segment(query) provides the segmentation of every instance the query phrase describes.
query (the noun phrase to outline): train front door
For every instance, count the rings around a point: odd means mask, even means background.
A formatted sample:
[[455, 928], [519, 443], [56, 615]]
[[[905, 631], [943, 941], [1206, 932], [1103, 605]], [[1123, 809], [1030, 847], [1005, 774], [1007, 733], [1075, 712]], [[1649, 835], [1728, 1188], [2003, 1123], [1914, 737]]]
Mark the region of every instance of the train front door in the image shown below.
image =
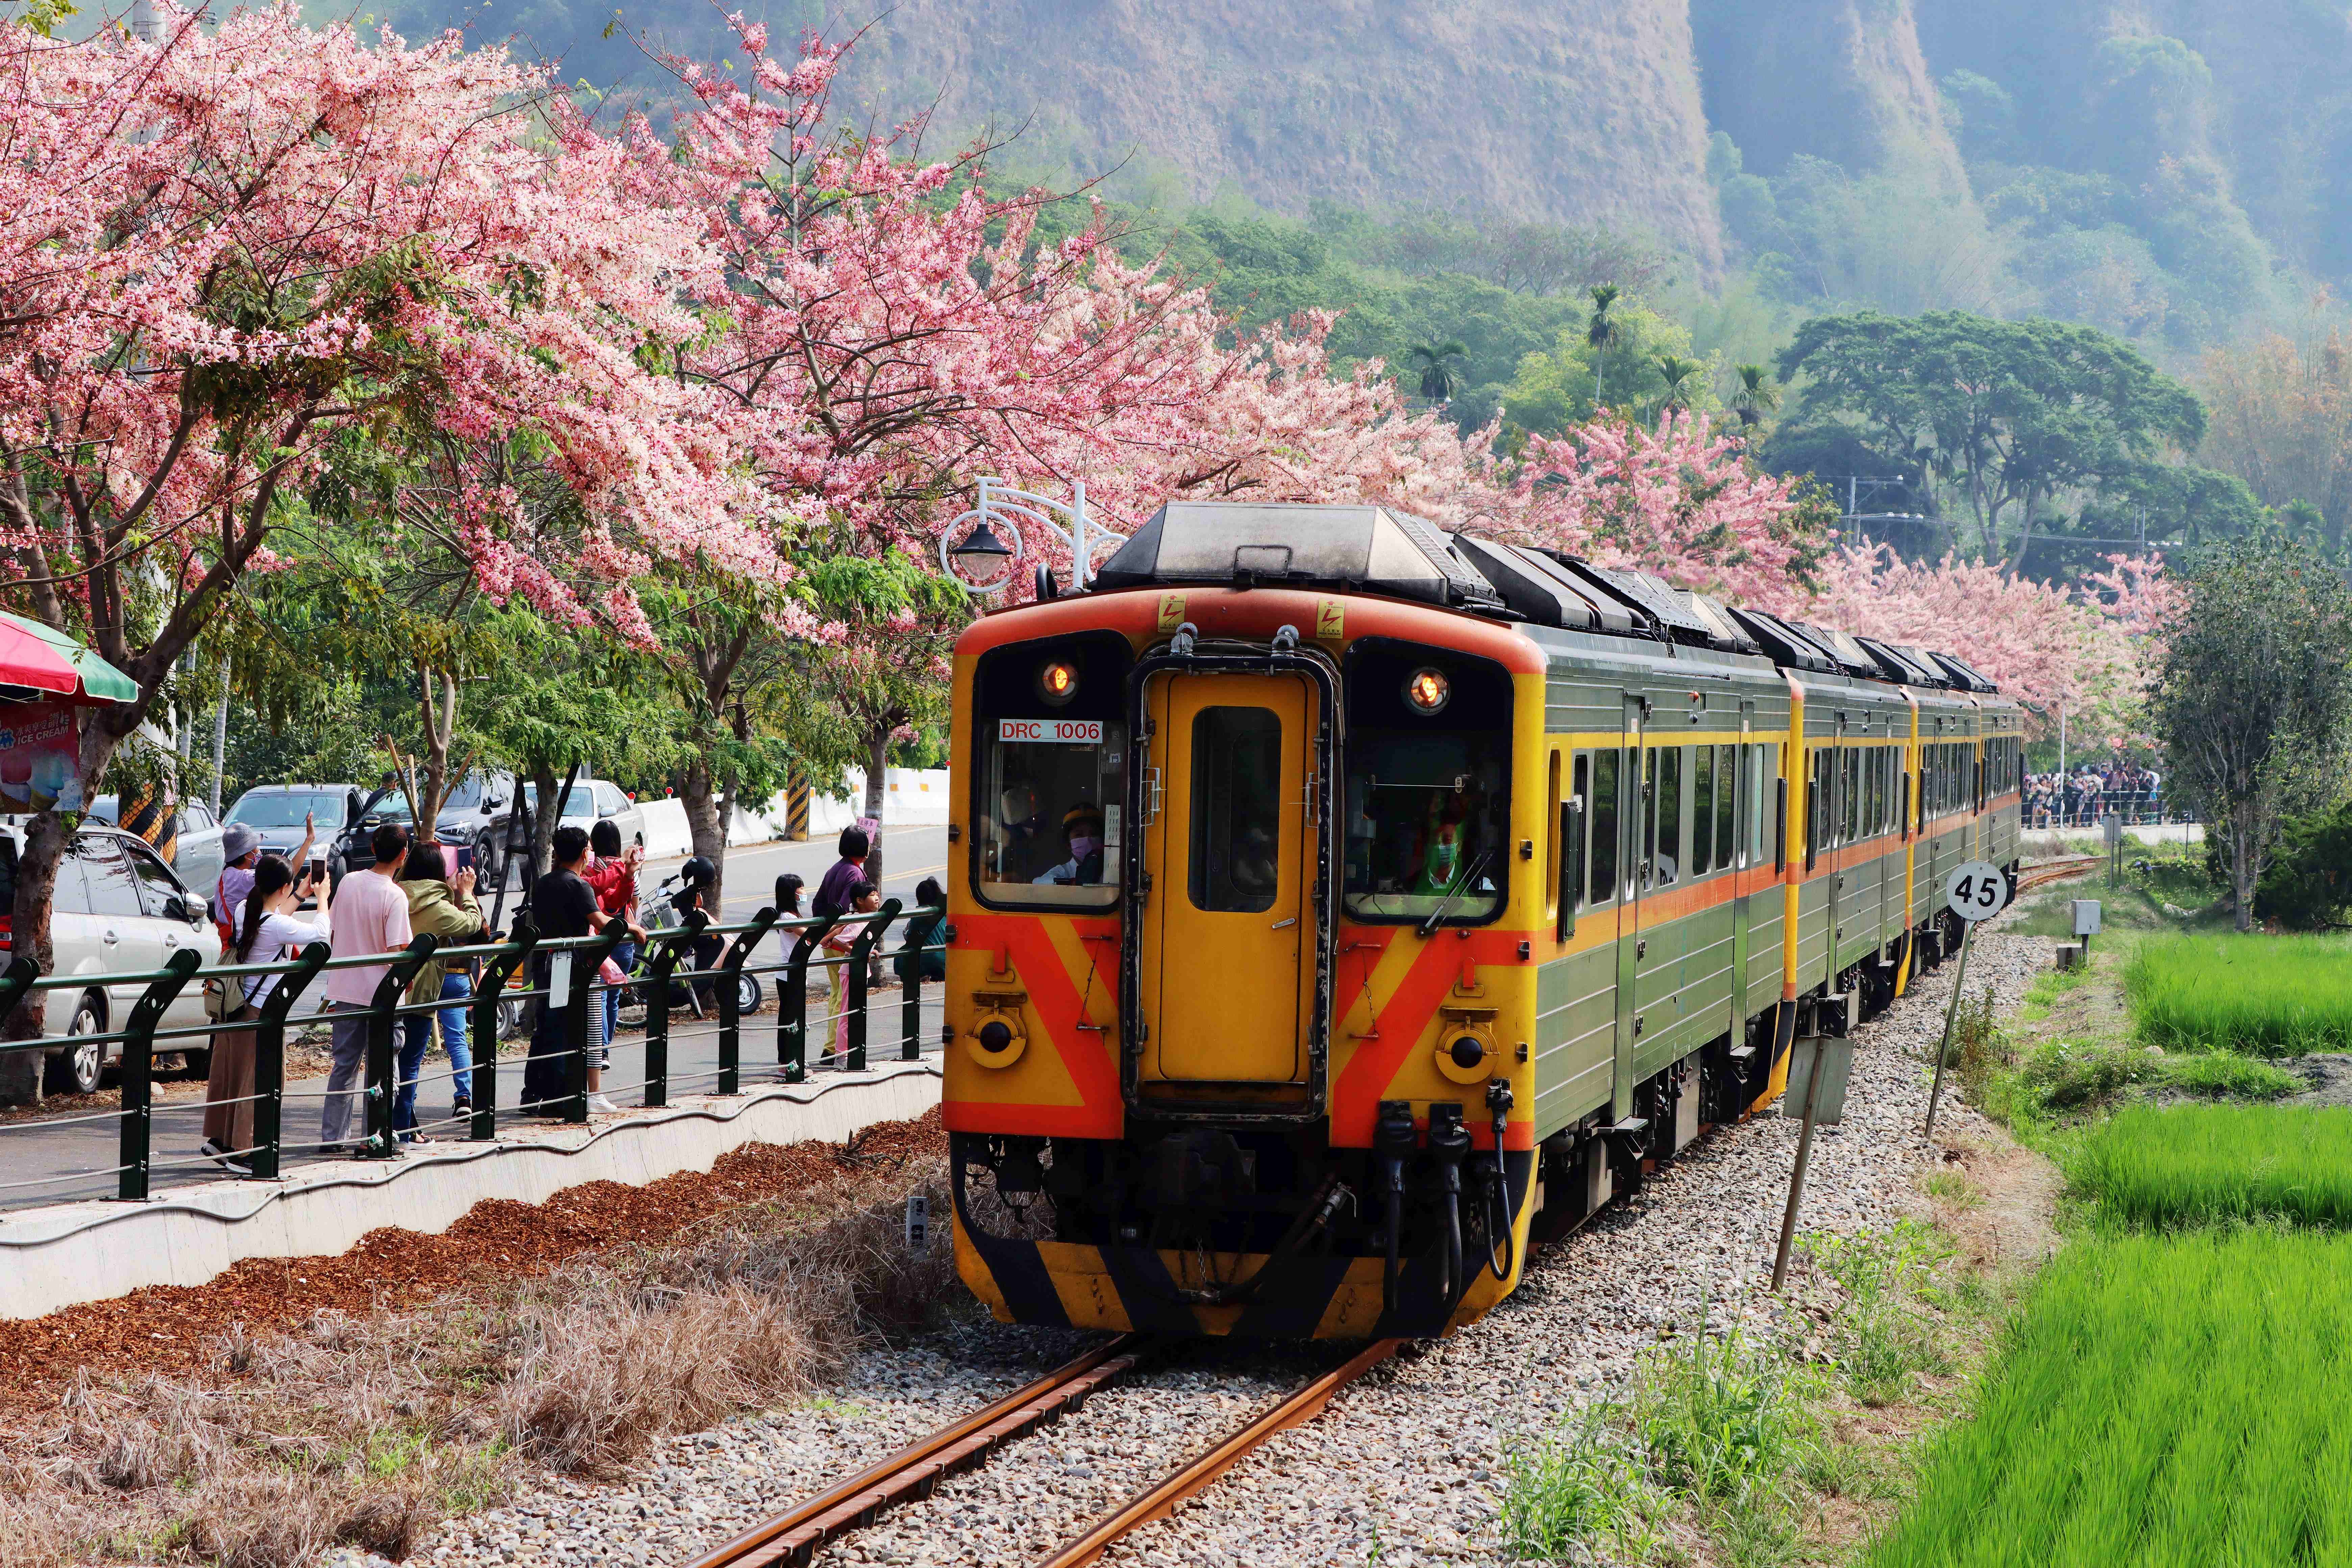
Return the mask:
[[1307, 773], [1317, 699], [1306, 679], [1292, 675], [1175, 675], [1154, 681], [1150, 697], [1154, 805], [1144, 832], [1150, 891], [1141, 910], [1139, 944], [1140, 1017], [1146, 1027], [1139, 1075], [1141, 1083], [1304, 1084], [1309, 1058], [1302, 1025], [1302, 973], [1312, 949], [1314, 918], [1306, 897], [1316, 868]]

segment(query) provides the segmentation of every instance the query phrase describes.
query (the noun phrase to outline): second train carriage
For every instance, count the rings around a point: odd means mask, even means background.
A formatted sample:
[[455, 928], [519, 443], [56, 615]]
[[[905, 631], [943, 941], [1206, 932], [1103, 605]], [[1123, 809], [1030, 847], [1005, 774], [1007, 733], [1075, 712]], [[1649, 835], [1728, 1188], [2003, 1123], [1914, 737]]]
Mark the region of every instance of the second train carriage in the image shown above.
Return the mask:
[[1843, 1032], [1958, 942], [1937, 899], [1944, 872], [1968, 858], [2015, 868], [2021, 742], [2018, 710], [1959, 659], [1726, 607], [1650, 577], [1465, 537], [1376, 508], [1171, 502], [1105, 565], [1091, 591], [987, 616], [960, 639], [955, 664], [945, 1089], [960, 1272], [1002, 1318], [1075, 1326], [1277, 1336], [1436, 1333], [1480, 1315], [1514, 1287], [1529, 1242], [1563, 1232], [1701, 1131], [1769, 1103], [1798, 1031]]

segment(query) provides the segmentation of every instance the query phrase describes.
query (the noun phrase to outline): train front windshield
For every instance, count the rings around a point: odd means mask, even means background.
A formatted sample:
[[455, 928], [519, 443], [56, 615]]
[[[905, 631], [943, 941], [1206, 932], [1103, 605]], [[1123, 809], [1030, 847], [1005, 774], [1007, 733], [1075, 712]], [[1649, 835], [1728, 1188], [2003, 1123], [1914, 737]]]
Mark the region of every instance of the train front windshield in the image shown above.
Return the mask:
[[1350, 736], [1346, 797], [1346, 904], [1351, 918], [1374, 920], [1424, 919], [1443, 907], [1447, 921], [1487, 920], [1499, 910], [1503, 895], [1507, 762], [1502, 737], [1405, 731], [1373, 732]]

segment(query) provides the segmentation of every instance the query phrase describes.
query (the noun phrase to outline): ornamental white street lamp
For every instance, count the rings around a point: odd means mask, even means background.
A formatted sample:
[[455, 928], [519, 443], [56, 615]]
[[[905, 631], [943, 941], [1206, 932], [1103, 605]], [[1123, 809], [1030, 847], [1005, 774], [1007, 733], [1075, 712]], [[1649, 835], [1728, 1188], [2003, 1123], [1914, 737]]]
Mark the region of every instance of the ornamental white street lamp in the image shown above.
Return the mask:
[[[1123, 542], [1126, 536], [1091, 521], [1087, 512], [1083, 481], [1076, 481], [1068, 503], [1007, 485], [992, 476], [979, 480], [978, 505], [952, 520], [940, 536], [941, 566], [950, 577], [974, 593], [998, 593], [1010, 584], [1013, 571], [1028, 552], [1024, 524], [1039, 528], [1064, 544], [1072, 556], [1072, 591], [1084, 590], [1093, 575], [1092, 552], [1105, 542]], [[1003, 526], [1010, 539], [1009, 545], [992, 524]], [[952, 542], [967, 522], [971, 525], [960, 542]], [[1055, 520], [1057, 516], [1067, 521], [1066, 529]]]

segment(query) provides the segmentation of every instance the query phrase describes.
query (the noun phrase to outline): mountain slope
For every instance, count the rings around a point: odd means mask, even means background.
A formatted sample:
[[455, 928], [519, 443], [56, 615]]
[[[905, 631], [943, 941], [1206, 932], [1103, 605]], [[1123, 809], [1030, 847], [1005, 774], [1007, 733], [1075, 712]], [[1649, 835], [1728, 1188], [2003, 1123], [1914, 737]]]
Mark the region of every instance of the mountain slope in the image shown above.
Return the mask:
[[1465, 0], [1444, 6], [1405, 6], [1377, 0], [1198, 0], [1181, 7], [1142, 0], [905, 0], [873, 25], [845, 73], [845, 91], [873, 114], [896, 119], [939, 100], [938, 121], [955, 130], [1034, 119], [1033, 136], [1085, 173], [1102, 173], [1135, 153], [1173, 173], [1189, 200], [1206, 200], [1229, 185], [1269, 208], [1297, 214], [1317, 196], [1368, 207], [1428, 204], [1571, 224], [1607, 223], [1646, 228], [1711, 269], [1722, 258], [1715, 204], [1703, 172], [1706, 137], [1685, 0]]

